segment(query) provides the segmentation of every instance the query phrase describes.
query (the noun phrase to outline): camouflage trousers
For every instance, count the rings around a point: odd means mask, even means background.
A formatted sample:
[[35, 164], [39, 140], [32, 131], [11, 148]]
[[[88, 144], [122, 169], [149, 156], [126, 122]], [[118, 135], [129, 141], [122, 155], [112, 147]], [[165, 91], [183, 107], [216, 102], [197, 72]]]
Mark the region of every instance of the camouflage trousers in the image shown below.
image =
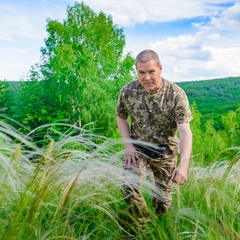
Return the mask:
[[[125, 201], [128, 206], [128, 209], [130, 213], [136, 220], [140, 225], [145, 225], [151, 221], [148, 209], [143, 195], [141, 190], [142, 184], [148, 185], [152, 190], [152, 200], [153, 206], [155, 210], [156, 215], [160, 217], [170, 208], [172, 200], [172, 193], [171, 195], [173, 184], [171, 177], [172, 173], [176, 166], [177, 157], [167, 158], [163, 158], [151, 159], [146, 157], [142, 157], [138, 162], [137, 167], [133, 166], [127, 169], [125, 167], [123, 170], [123, 182], [121, 188]], [[150, 172], [151, 180], [151, 184], [146, 179], [145, 171], [147, 167], [148, 173]]]

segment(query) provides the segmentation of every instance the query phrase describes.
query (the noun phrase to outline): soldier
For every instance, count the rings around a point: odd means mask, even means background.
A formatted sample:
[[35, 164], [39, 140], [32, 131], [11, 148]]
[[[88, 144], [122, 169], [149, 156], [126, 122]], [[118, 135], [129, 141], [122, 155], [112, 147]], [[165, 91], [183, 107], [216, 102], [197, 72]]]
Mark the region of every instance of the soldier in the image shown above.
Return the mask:
[[[138, 77], [138, 79], [134, 80], [122, 87], [119, 97], [117, 108], [117, 124], [123, 140], [125, 150], [123, 166], [125, 179], [121, 187], [122, 192], [130, 212], [141, 226], [145, 226], [150, 220], [149, 212], [147, 208], [145, 200], [141, 192], [141, 180], [144, 168], [148, 165], [151, 169], [154, 177], [155, 186], [155, 190], [153, 194], [153, 204], [157, 215], [161, 217], [163, 213], [169, 210], [172, 200], [171, 194], [173, 182], [181, 185], [185, 183], [187, 179], [187, 172], [192, 146], [192, 135], [189, 122], [192, 120], [188, 99], [184, 91], [177, 85], [161, 77], [162, 70], [162, 66], [157, 53], [151, 50], [144, 50], [137, 55], [135, 65]], [[179, 150], [180, 148], [180, 161], [178, 166], [176, 167]], [[179, 141], [176, 135], [179, 131]]]

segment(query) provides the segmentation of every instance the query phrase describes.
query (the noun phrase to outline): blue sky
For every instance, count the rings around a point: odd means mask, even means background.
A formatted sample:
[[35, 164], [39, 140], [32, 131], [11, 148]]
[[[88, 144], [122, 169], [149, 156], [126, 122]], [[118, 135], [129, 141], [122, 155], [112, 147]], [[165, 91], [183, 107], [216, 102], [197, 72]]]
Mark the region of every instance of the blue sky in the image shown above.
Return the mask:
[[[149, 2], [141, 0], [85, 0], [84, 2], [96, 12], [102, 11], [106, 14], [112, 16], [114, 23], [118, 25], [124, 29], [126, 44], [124, 53], [131, 52], [133, 56], [144, 49], [150, 48], [156, 51], [159, 55], [163, 65], [163, 71], [162, 76], [174, 82], [220, 78], [234, 76], [240, 76], [240, 1], [210, 0], [153, 0]], [[62, 21], [66, 16], [66, 9], [68, 5], [73, 5], [75, 1], [67, 0], [1, 0], [0, 7], [0, 80], [18, 80], [27, 75], [32, 65], [38, 62], [40, 58], [40, 49], [44, 44], [44, 39], [46, 36], [45, 28], [47, 18]]]

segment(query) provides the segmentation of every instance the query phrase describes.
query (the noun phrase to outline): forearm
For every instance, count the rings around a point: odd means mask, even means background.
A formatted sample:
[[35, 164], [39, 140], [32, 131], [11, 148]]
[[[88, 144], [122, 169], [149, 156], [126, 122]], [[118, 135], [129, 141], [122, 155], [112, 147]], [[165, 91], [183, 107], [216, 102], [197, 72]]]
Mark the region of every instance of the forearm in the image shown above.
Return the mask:
[[189, 165], [190, 158], [192, 149], [192, 134], [189, 123], [185, 123], [183, 124], [179, 124], [178, 127], [180, 138], [180, 162], [178, 166], [173, 172], [171, 179], [175, 182], [181, 185], [182, 184], [184, 184], [187, 180], [187, 172]]
[[117, 122], [118, 128], [122, 137], [125, 148], [129, 148], [127, 147], [132, 146], [130, 135], [128, 120], [117, 116]]
[[188, 169], [190, 159], [191, 155], [192, 147], [192, 133], [189, 125], [187, 126], [185, 126], [184, 129], [180, 129], [180, 163], [179, 165], [184, 168], [187, 169]]
[[124, 161], [124, 167], [127, 168], [128, 168], [133, 165], [133, 166], [137, 166], [137, 160], [138, 156], [135, 148], [131, 141], [129, 127], [128, 120], [120, 117], [117, 117], [117, 122], [118, 128], [122, 137], [125, 148]]
[[183, 167], [187, 169], [188, 168], [191, 155], [192, 147], [192, 133], [190, 132], [186, 134], [185, 134], [180, 137], [180, 165]]

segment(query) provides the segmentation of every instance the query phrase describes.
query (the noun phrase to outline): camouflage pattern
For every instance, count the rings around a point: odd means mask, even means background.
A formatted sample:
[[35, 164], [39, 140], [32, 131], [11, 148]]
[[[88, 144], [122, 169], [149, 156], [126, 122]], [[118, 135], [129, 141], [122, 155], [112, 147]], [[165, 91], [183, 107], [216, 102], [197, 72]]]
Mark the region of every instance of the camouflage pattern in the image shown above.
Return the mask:
[[152, 170], [154, 178], [155, 187], [156, 187], [154, 191], [153, 192], [153, 207], [155, 208], [155, 212], [159, 217], [163, 215], [166, 211], [168, 211], [171, 205], [172, 200], [172, 196], [171, 191], [172, 193], [173, 182], [171, 179], [172, 173], [176, 166], [177, 157], [176, 156], [172, 158], [156, 159], [151, 159], [149, 162], [150, 167]]
[[177, 157], [169, 158], [159, 158], [153, 159], [139, 153], [138, 167], [133, 167], [133, 166], [129, 169], [124, 169], [123, 172], [124, 178], [123, 182], [121, 186], [121, 190], [128, 206], [130, 212], [137, 220], [140, 225], [144, 226], [151, 221], [150, 217], [145, 200], [142, 194], [141, 189], [142, 181], [146, 168], [150, 168], [152, 172], [152, 178], [151, 180], [155, 187], [152, 192], [153, 199], [152, 200], [152, 204], [155, 210], [156, 215], [160, 217], [167, 211], [170, 209], [172, 200], [172, 193], [171, 195], [173, 184], [171, 177], [172, 173], [176, 166]]
[[124, 169], [123, 172], [123, 176], [124, 176], [122, 185], [121, 186], [121, 190], [125, 199], [127, 206], [128, 204], [128, 209], [131, 215], [136, 219], [138, 224], [143, 227], [149, 222], [150, 222], [150, 217], [145, 200], [142, 194], [141, 189], [141, 176], [143, 176], [143, 172], [146, 166], [144, 162], [142, 161], [138, 161], [138, 167], [133, 166], [129, 169]]
[[150, 94], [145, 90], [138, 80], [135, 80], [125, 85], [121, 90], [117, 107], [117, 116], [125, 118], [130, 117], [131, 121], [131, 137], [134, 139], [150, 143], [165, 145], [169, 146], [168, 157], [175, 156], [178, 152], [178, 148], [179, 142], [176, 136], [177, 128], [177, 124], [190, 122], [192, 118], [190, 109], [187, 97], [184, 91], [174, 83], [162, 78], [162, 83], [160, 88], [156, 93]]
[[176, 166], [177, 156], [179, 149], [179, 142], [176, 136], [177, 130], [177, 124], [190, 122], [192, 118], [190, 109], [187, 97], [184, 91], [177, 85], [163, 78], [160, 89], [155, 92], [157, 93], [150, 94], [144, 89], [137, 79], [125, 85], [121, 90], [116, 112], [117, 116], [124, 118], [130, 117], [131, 121], [131, 125], [130, 134], [133, 141], [150, 144], [155, 144], [163, 146], [168, 146], [161, 157], [153, 157], [139, 152], [138, 167], [133, 167], [129, 169], [124, 169], [124, 181], [121, 189], [127, 203], [130, 211], [137, 219], [139, 223], [143, 225], [150, 221], [149, 214], [144, 198], [141, 192], [141, 180], [143, 176], [144, 169], [148, 166], [152, 170], [155, 189], [153, 192], [153, 204], [156, 213], [159, 217], [170, 208], [172, 200], [171, 194], [173, 183], [171, 180], [172, 173]]

